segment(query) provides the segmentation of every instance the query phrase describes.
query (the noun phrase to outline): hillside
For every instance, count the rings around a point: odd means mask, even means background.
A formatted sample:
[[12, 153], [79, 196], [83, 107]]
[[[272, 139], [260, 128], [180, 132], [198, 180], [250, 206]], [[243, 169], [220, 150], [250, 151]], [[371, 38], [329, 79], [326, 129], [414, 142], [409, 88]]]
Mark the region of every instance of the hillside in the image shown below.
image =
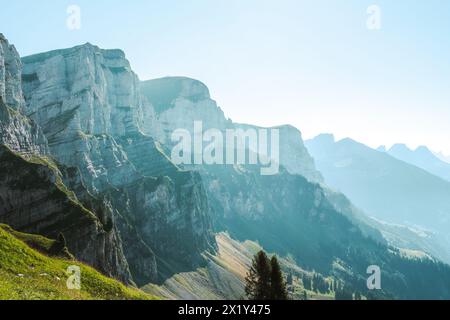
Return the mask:
[[[169, 299], [178, 299], [197, 300], [210, 299], [214, 300], [229, 299], [235, 300], [245, 298], [244, 287], [245, 289], [245, 278], [251, 264], [254, 255], [263, 248], [255, 242], [251, 241], [240, 242], [232, 239], [227, 233], [219, 233], [216, 237], [218, 248], [217, 254], [214, 255], [208, 254], [208, 263], [206, 267], [190, 272], [182, 273], [175, 275], [160, 286], [150, 284], [141, 288], [146, 292]], [[293, 280], [292, 283], [288, 288], [292, 298], [297, 299], [303, 299], [305, 291], [308, 299], [319, 299], [328, 300], [334, 298], [334, 292], [320, 293], [310, 290], [305, 289], [301, 279], [304, 277], [312, 277], [313, 273], [305, 271], [299, 267], [291, 260], [284, 258], [279, 258], [280, 265], [285, 273], [291, 275]]]
[[[92, 268], [73, 260], [66, 258], [47, 256], [37, 250], [30, 247], [24, 241], [44, 252], [53, 244], [52, 240], [39, 236], [18, 233], [4, 225], [0, 225], [0, 300], [39, 300], [43, 299], [48, 300], [96, 300], [111, 299], [126, 300], [137, 299], [142, 300], [155, 299], [155, 297], [144, 293], [138, 289], [130, 288], [113, 279], [105, 277]], [[68, 290], [66, 284], [67, 278], [66, 269], [72, 265], [78, 265], [81, 269], [81, 290]]]

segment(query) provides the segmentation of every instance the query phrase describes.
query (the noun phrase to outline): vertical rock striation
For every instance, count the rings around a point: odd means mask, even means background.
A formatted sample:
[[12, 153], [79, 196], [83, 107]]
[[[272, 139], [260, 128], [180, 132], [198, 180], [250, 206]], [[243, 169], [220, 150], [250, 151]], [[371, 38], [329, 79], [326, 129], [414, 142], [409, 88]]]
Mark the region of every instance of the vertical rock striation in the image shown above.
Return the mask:
[[22, 64], [19, 56], [14, 46], [10, 44], [4, 36], [0, 33], [0, 144], [6, 145], [13, 150], [31, 154], [32, 153], [47, 153], [46, 140], [39, 127], [35, 125], [32, 121], [21, 114], [21, 110], [25, 107], [25, 103], [22, 92], [21, 77]]
[[[69, 167], [77, 167], [82, 177], [79, 181], [67, 181], [71, 188], [78, 190], [81, 182], [95, 197], [108, 202], [114, 214], [114, 226], [118, 228], [124, 245], [124, 251], [134, 278], [138, 284], [161, 280], [175, 272], [190, 270], [202, 263], [201, 255], [204, 250], [215, 251], [215, 241], [211, 226], [208, 203], [202, 181], [198, 174], [180, 170], [165, 156], [160, 145], [148, 133], [152, 132], [154, 109], [140, 93], [140, 83], [121, 50], [103, 50], [88, 43], [74, 48], [54, 51], [23, 58], [23, 85], [26, 101], [26, 113], [42, 127], [49, 144], [50, 151], [57, 161]], [[76, 194], [81, 199], [85, 198], [82, 191]]]
[[21, 76], [22, 64], [18, 53], [13, 45], [9, 44], [8, 40], [0, 32], [0, 96], [3, 97], [4, 101], [7, 105], [15, 110], [20, 110], [24, 107], [24, 102], [21, 85]]
[[[143, 130], [168, 146], [172, 145], [171, 136], [172, 132], [177, 129], [184, 129], [194, 133], [194, 121], [201, 121], [205, 131], [211, 128], [221, 130], [242, 128], [262, 129], [259, 127], [251, 125], [234, 123], [225, 117], [224, 113], [214, 100], [212, 100], [208, 89], [204, 84], [197, 80], [181, 77], [169, 77], [141, 82], [141, 91], [151, 105], [145, 104], [142, 112], [145, 118]], [[314, 162], [304, 145], [300, 131], [292, 126], [287, 125], [274, 128], [280, 130], [280, 163], [289, 173], [301, 175], [314, 182], [322, 182], [323, 178], [315, 167]]]
[[[80, 260], [89, 264], [106, 274], [117, 278], [127, 283], [131, 282], [131, 277], [126, 259], [123, 254], [121, 241], [115, 229], [105, 230], [105, 223], [108, 219], [105, 211], [95, 211], [83, 205], [76, 196], [63, 182], [61, 168], [49, 156], [49, 148], [42, 129], [32, 120], [24, 115], [25, 103], [22, 91], [22, 64], [18, 54], [2, 35], [0, 35], [0, 221], [22, 231], [41, 234], [55, 239], [60, 232], [64, 234], [70, 251]], [[65, 172], [70, 172], [73, 180], [77, 174], [73, 169], [63, 167]]]

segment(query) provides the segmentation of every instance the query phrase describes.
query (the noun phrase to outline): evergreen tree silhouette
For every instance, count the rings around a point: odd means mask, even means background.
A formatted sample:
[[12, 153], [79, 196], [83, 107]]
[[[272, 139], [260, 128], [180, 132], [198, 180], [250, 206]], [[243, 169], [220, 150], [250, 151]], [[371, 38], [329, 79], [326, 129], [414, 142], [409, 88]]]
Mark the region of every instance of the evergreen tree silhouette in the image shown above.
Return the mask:
[[247, 296], [250, 300], [269, 300], [271, 293], [271, 268], [269, 259], [264, 251], [259, 251], [255, 256], [252, 262], [252, 265], [247, 275], [246, 279], [246, 283], [245, 292]]
[[277, 256], [273, 256], [271, 260], [271, 275], [270, 279], [271, 289], [270, 299], [273, 300], [286, 300], [288, 299], [288, 295], [285, 282], [283, 276], [280, 266], [276, 257]]

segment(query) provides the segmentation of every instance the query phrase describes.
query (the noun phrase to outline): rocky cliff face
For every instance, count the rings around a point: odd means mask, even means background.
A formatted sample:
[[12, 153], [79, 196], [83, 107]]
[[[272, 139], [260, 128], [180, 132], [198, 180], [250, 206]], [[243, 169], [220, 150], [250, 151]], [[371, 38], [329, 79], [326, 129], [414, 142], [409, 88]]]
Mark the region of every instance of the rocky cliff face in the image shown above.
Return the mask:
[[[318, 182], [322, 182], [322, 175], [314, 168], [314, 162], [304, 146], [300, 132], [292, 126], [275, 127], [280, 133], [280, 173], [272, 176], [261, 176], [259, 165], [188, 165], [184, 167], [198, 171], [205, 183], [210, 204], [212, 208], [216, 230], [226, 230], [239, 240], [254, 239], [259, 241], [270, 250], [282, 253], [291, 253], [301, 261], [308, 261], [310, 267], [318, 268], [326, 268], [332, 259], [344, 257], [343, 249], [333, 244], [340, 237], [349, 239], [354, 236], [360, 237], [359, 231], [348, 219], [345, 214], [332, 205], [327, 193]], [[227, 129], [262, 129], [251, 125], [233, 123], [225, 118], [224, 114], [211, 99], [207, 87], [195, 80], [183, 78], [165, 78], [142, 83], [142, 91], [154, 109], [143, 114], [152, 114], [152, 118], [157, 124], [149, 128], [149, 132], [168, 147], [172, 146], [171, 135], [175, 129], [186, 129], [193, 135], [195, 121], [202, 121], [204, 130], [215, 128], [223, 132]], [[327, 247], [334, 246], [336, 250], [335, 254], [317, 252], [317, 247]], [[367, 227], [366, 233], [381, 240], [380, 234]], [[315, 243], [315, 247], [306, 246], [307, 243]], [[326, 230], [338, 226], [335, 231]]]
[[[215, 246], [209, 215], [209, 208], [201, 179], [198, 175], [182, 171], [167, 159], [158, 143], [147, 134], [151, 131], [153, 109], [140, 94], [140, 84], [121, 50], [103, 50], [89, 44], [73, 48], [50, 52], [23, 58], [23, 85], [26, 101], [26, 113], [42, 127], [49, 144], [50, 151], [57, 161], [67, 166], [78, 168], [81, 174], [80, 181], [64, 180], [76, 191], [81, 183], [97, 198], [104, 199], [111, 205], [117, 227], [125, 244], [124, 251], [135, 279], [140, 284], [158, 280], [172, 273], [197, 266], [201, 263], [201, 253], [206, 250], [214, 250]], [[85, 198], [82, 192], [76, 195], [81, 199]], [[144, 116], [144, 111], [149, 117], [147, 122]]]
[[13, 45], [10, 45], [4, 35], [0, 33], [0, 96], [3, 97], [4, 101], [7, 105], [15, 110], [20, 110], [24, 105], [24, 101], [22, 93], [21, 80], [21, 76], [22, 64], [18, 53]]
[[21, 77], [22, 64], [19, 56], [14, 46], [10, 44], [2, 34], [0, 34], [0, 144], [3, 144], [14, 150], [26, 153], [47, 153], [46, 140], [39, 127], [27, 118], [22, 115], [21, 111], [25, 105], [25, 103], [22, 92]]
[[[40, 234], [54, 238], [60, 233], [64, 234], [70, 251], [80, 260], [92, 265], [106, 274], [128, 283], [132, 279], [122, 249], [122, 245], [115, 229], [105, 230], [105, 221], [113, 218], [104, 211], [98, 215], [84, 206], [62, 181], [62, 172], [49, 156], [47, 140], [40, 127], [22, 113], [25, 109], [21, 80], [22, 64], [19, 56], [13, 47], [0, 34], [0, 182], [0, 221], [8, 224], [21, 231]], [[68, 175], [75, 179], [76, 173], [73, 169], [64, 168]]]
[[0, 146], [0, 165], [1, 169], [0, 180], [0, 221], [24, 232], [39, 234], [55, 239], [60, 233], [64, 234], [69, 251], [75, 255], [78, 260], [88, 263], [105, 274], [116, 278], [126, 283], [132, 282], [127, 262], [124, 257], [120, 240], [115, 229], [108, 229], [104, 221], [91, 210], [86, 208], [64, 184], [57, 168], [50, 160], [39, 156], [34, 156], [30, 158], [21, 156], [5, 146]]
[[[379, 231], [371, 226], [345, 196], [327, 189], [323, 184], [323, 179], [314, 166], [314, 162], [305, 148], [299, 131], [289, 125], [276, 128], [280, 130], [280, 170], [278, 174], [267, 176], [260, 175], [259, 165], [184, 165], [184, 168], [197, 171], [201, 176], [206, 186], [209, 202], [212, 208], [216, 230], [226, 230], [234, 239], [245, 240], [256, 240], [270, 252], [276, 252], [282, 256], [289, 255], [303, 267], [343, 280], [361, 291], [367, 291], [366, 282], [366, 267], [372, 264], [383, 265], [383, 272], [388, 279], [387, 290], [401, 297], [406, 292], [400, 283], [414, 282], [408, 263], [395, 248], [388, 248], [385, 240]], [[142, 83], [143, 92], [151, 105], [143, 113], [154, 124], [145, 130], [164, 144], [169, 151], [174, 144], [170, 139], [173, 131], [177, 129], [184, 129], [190, 132], [192, 139], [194, 121], [202, 121], [204, 130], [214, 128], [223, 131], [227, 129], [261, 129], [250, 125], [232, 123], [226, 119], [221, 111], [210, 97], [207, 88], [198, 81], [184, 78], [166, 78]], [[194, 284], [196, 280], [193, 275], [191, 280]], [[168, 281], [167, 285], [171, 286], [174, 282]]]
[[[143, 113], [152, 115], [152, 121], [157, 123], [147, 129], [148, 133], [154, 136], [169, 149], [175, 144], [171, 140], [171, 134], [177, 129], [184, 129], [188, 131], [194, 136], [194, 121], [201, 121], [204, 131], [213, 128], [222, 131], [224, 138], [226, 129], [263, 129], [255, 126], [235, 123], [225, 118], [224, 113], [211, 98], [207, 87], [199, 81], [191, 79], [177, 77], [146, 81], [141, 84], [142, 92], [151, 104], [144, 107], [152, 111]], [[213, 208], [216, 225], [220, 228], [229, 230], [230, 225], [237, 226], [242, 219], [251, 221], [263, 217], [282, 215], [280, 206], [274, 205], [272, 199], [272, 190], [261, 188], [262, 180], [268, 180], [257, 173], [259, 166], [210, 165], [198, 166], [191, 166], [187, 165], [186, 168], [197, 170], [204, 179], [207, 189], [208, 197]], [[320, 173], [315, 169], [313, 160], [304, 147], [300, 131], [291, 126], [283, 126], [272, 129], [278, 129], [280, 133], [280, 155], [281, 173], [273, 178], [288, 180], [290, 175], [300, 175], [307, 178], [311, 181], [323, 181]], [[286, 190], [287, 193], [298, 192]]]
[[42, 134], [42, 130], [29, 119], [21, 114], [21, 113], [5, 104], [2, 97], [0, 97], [0, 144], [5, 145], [18, 152], [33, 154], [37, 153], [42, 154], [46, 154], [48, 151], [46, 137]]
[[[250, 125], [234, 123], [226, 117], [215, 101], [211, 99], [208, 88], [198, 80], [180, 77], [170, 77], [146, 81], [141, 83], [141, 91], [151, 104], [144, 106], [143, 113], [147, 123], [152, 125], [144, 126], [144, 130], [167, 146], [172, 146], [171, 135], [175, 129], [185, 129], [193, 134], [195, 121], [202, 121], [204, 131], [213, 128], [223, 132], [227, 129], [247, 128], [262, 129], [262, 128]], [[322, 182], [323, 178], [316, 169], [312, 158], [305, 148], [300, 131], [292, 126], [287, 125], [275, 128], [280, 130], [280, 164], [286, 168], [290, 174], [299, 174], [314, 182]]]

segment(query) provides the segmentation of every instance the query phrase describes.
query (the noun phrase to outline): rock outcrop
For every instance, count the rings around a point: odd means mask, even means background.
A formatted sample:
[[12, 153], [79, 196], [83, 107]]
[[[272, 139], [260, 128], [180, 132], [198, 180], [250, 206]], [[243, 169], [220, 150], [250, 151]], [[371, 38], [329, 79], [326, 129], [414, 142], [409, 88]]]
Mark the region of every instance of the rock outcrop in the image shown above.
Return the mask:
[[14, 46], [10, 44], [2, 34], [0, 34], [0, 144], [6, 145], [13, 150], [28, 153], [38, 153], [45, 154], [47, 151], [46, 144], [46, 140], [39, 127], [37, 126], [29, 119], [20, 113], [25, 105], [25, 103], [22, 92], [21, 71], [23, 67], [19, 56]]
[[[168, 147], [174, 144], [171, 140], [171, 134], [177, 129], [184, 129], [194, 134], [194, 121], [202, 121], [204, 131], [212, 128], [220, 130], [243, 128], [264, 129], [253, 125], [234, 123], [225, 117], [224, 113], [215, 101], [211, 99], [208, 88], [204, 84], [197, 80], [181, 77], [169, 77], [141, 82], [141, 91], [152, 105], [144, 105], [143, 112], [146, 121], [143, 130]], [[312, 158], [304, 146], [300, 130], [287, 125], [274, 128], [280, 130], [280, 164], [286, 168], [290, 174], [299, 174], [314, 182], [322, 182], [323, 178], [316, 169]]]
[[24, 101], [22, 93], [21, 80], [21, 75], [22, 65], [19, 54], [17, 52], [14, 46], [9, 43], [2, 33], [0, 33], [0, 97], [3, 97], [4, 101], [9, 107], [20, 111], [24, 105]]
[[[175, 272], [192, 269], [202, 263], [201, 255], [204, 250], [215, 251], [215, 241], [211, 226], [208, 203], [201, 178], [198, 174], [182, 171], [165, 156], [159, 144], [149, 134], [152, 122], [151, 118], [145, 119], [143, 111], [154, 113], [153, 107], [141, 96], [139, 79], [132, 71], [122, 50], [103, 50], [88, 44], [65, 50], [59, 50], [23, 58], [23, 85], [26, 101], [26, 113], [42, 127], [49, 144], [50, 152], [55, 159], [66, 166], [78, 168], [81, 174], [80, 181], [64, 180], [75, 190], [80, 190], [79, 184], [83, 184], [95, 197], [106, 200], [110, 205], [115, 216], [114, 220], [124, 242], [124, 251], [134, 278], [138, 284], [161, 280]], [[76, 195], [81, 199], [85, 198], [82, 191]]]
[[[320, 184], [323, 180], [321, 175], [315, 168], [313, 160], [304, 146], [300, 131], [293, 127], [287, 125], [274, 128], [279, 130], [280, 136], [280, 172], [272, 176], [264, 176], [260, 174], [260, 165], [185, 165], [184, 167], [199, 172], [205, 184], [217, 231], [227, 230], [234, 237], [241, 240], [256, 239], [270, 250], [282, 253], [291, 253], [300, 261], [309, 261], [311, 267], [321, 269], [337, 256], [316, 252], [316, 248], [306, 246], [307, 242], [314, 242], [316, 246], [330, 246], [339, 237], [360, 237], [358, 230], [348, 219], [345, 214], [337, 210], [328, 199], [327, 192]], [[171, 133], [177, 129], [185, 129], [194, 135], [194, 121], [202, 121], [204, 131], [213, 128], [222, 131], [224, 136], [227, 129], [263, 129], [252, 125], [234, 123], [226, 118], [221, 110], [211, 98], [208, 89], [201, 83], [195, 80], [184, 78], [164, 78], [141, 83], [142, 91], [151, 105], [143, 106], [151, 109], [149, 113], [144, 107], [143, 114], [152, 115], [152, 119], [156, 124], [149, 128], [149, 133], [169, 148], [175, 144], [171, 140]], [[367, 233], [381, 241], [381, 235], [367, 227]], [[333, 225], [339, 225], [339, 232], [326, 229]], [[336, 254], [340, 257], [342, 249], [336, 248]], [[323, 234], [334, 234], [326, 238]]]
[[[105, 222], [113, 217], [106, 214], [106, 210], [93, 211], [85, 207], [71, 190], [64, 184], [60, 168], [49, 156], [47, 140], [40, 127], [22, 113], [25, 109], [25, 102], [22, 92], [22, 66], [20, 58], [13, 46], [9, 45], [4, 37], [0, 35], [0, 173], [0, 221], [8, 224], [21, 231], [40, 234], [55, 239], [61, 232], [65, 236], [69, 250], [80, 260], [94, 266], [107, 275], [112, 276], [127, 283], [132, 282], [127, 262], [122, 251], [122, 245], [115, 229], [105, 230]], [[73, 169], [60, 167], [74, 180], [77, 174]], [[88, 202], [93, 205], [93, 198]], [[86, 192], [86, 199], [90, 197]]]

